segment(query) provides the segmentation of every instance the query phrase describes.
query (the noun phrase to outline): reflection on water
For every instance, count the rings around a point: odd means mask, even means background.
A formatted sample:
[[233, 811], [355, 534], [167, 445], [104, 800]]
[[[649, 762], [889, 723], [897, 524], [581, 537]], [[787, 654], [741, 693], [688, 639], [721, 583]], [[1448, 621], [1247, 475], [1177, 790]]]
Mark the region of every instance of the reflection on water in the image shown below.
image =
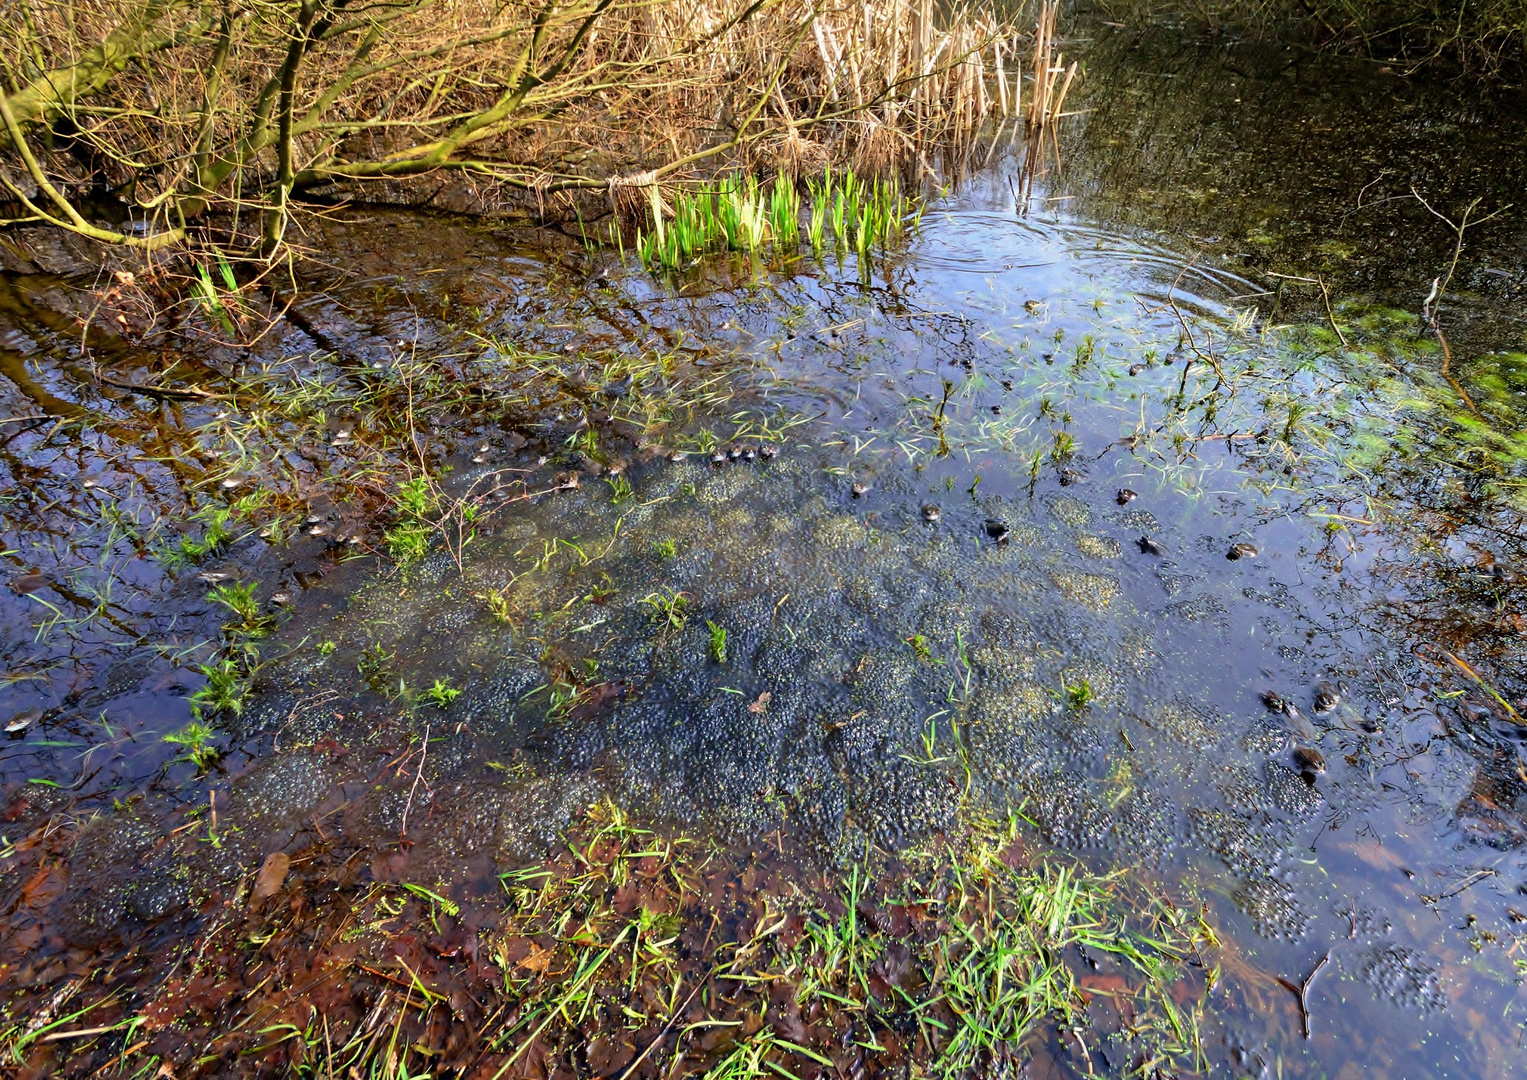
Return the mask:
[[[416, 864], [448, 880], [476, 876], [548, 845], [576, 809], [604, 793], [666, 821], [746, 843], [782, 830], [828, 861], [928, 842], [970, 814], [1021, 814], [1049, 844], [1153, 879], [1207, 908], [1225, 943], [1213, 1062], [1236, 1075], [1515, 1076], [1520, 1068], [1524, 815], [1523, 729], [1488, 691], [1521, 700], [1521, 536], [1505, 472], [1456, 449], [1417, 328], [1341, 303], [1350, 290], [1404, 297], [1442, 258], [1435, 228], [1401, 256], [1386, 229], [1422, 221], [1412, 200], [1345, 217], [1371, 176], [1361, 155], [1323, 165], [1321, 127], [1355, 122], [1345, 102], [1369, 94], [1363, 138], [1390, 195], [1426, 154], [1459, 155], [1482, 123], [1381, 74], [1334, 83], [1321, 60], [1158, 42], [1118, 32], [1092, 43], [1087, 116], [1061, 141], [1061, 163], [1018, 214], [1013, 160], [999, 153], [864, 282], [854, 265], [724, 263], [702, 278], [662, 283], [596, 256], [600, 278], [568, 251], [531, 252], [484, 229], [391, 213], [333, 226], [332, 243], [357, 278], [333, 284], [273, 349], [267, 382], [289, 402], [312, 377], [380, 395], [413, 353], [448, 355], [515, 406], [420, 438], [450, 497], [501, 484], [469, 542], [400, 572], [340, 561], [369, 505], [314, 505], [327, 471], [377, 469], [414, 449], [415, 431], [350, 433], [346, 399], [294, 436], [276, 407], [260, 429], [243, 402], [135, 403], [89, 381], [63, 327], [43, 323], [53, 283], [13, 282], [5, 351], [9, 411], [71, 418], [82, 404], [109, 418], [72, 445], [30, 422], [5, 432], [15, 576], [5, 602], [10, 711], [47, 710], [3, 751], [15, 818], [75, 806], [69, 783], [101, 810], [70, 905], [79, 927], [124, 932], [182, 909], [316, 818], [360, 837], [417, 837]], [[158, 737], [188, 720], [186, 657], [224, 618], [201, 598], [219, 565], [169, 566], [152, 554], [198, 532], [194, 508], [240, 497], [217, 460], [237, 434], [270, 440], [287, 464], [259, 481], [302, 507], [296, 537], [279, 547], [250, 531], [229, 557], [265, 589], [297, 593], [241, 715], [221, 718], [243, 747], [211, 781], [171, 766]], [[1470, 350], [1522, 345], [1512, 322], [1466, 323], [1469, 311], [1500, 312], [1521, 271], [1512, 218], [1475, 233], [1450, 308]], [[151, 860], [159, 810], [106, 810], [146, 791], [168, 805], [202, 805], [209, 791], [238, 830], [190, 876]], [[413, 783], [365, 789], [366, 756], [415, 739], [429, 746]], [[603, 364], [546, 361], [522, 384], [494, 373], [511, 341], [561, 356], [610, 349]], [[1512, 166], [1501, 152], [1426, 192], [1443, 202], [1491, 192]], [[1284, 293], [1268, 272], [1328, 275], [1334, 294]], [[686, 408], [647, 414], [643, 386], [683, 396]], [[1308, 1039], [1293, 992], [1310, 974]], [[1293, 312], [1313, 324], [1294, 333], [1268, 330]]]

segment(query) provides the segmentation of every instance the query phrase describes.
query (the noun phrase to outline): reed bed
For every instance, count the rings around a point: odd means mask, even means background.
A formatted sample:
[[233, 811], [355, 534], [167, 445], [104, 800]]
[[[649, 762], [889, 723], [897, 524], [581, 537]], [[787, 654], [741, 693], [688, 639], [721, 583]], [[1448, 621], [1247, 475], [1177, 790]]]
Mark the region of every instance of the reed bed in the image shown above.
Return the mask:
[[[927, 0], [851, 0], [824, 8], [804, 0], [573, 0], [514, 0], [490, 7], [477, 0], [425, 0], [407, 5], [329, 0], [150, 3], [126, 0], [31, 0], [0, 11], [0, 62], [15, 76], [0, 98], [0, 196], [12, 204], [8, 222], [52, 225], [105, 242], [145, 248], [184, 245], [201, 231], [210, 211], [222, 211], [225, 249], [243, 241], [269, 254], [282, 248], [290, 214], [303, 192], [444, 173], [476, 187], [488, 207], [530, 203], [542, 217], [572, 217], [578, 192], [607, 198], [613, 210], [646, 213], [652, 186], [733, 170], [811, 176], [833, 163], [883, 177], [927, 157], [941, 143], [967, 141], [987, 118], [1018, 115], [1023, 95], [1022, 32], [981, 0], [944, 9]], [[1035, 35], [1029, 123], [1043, 125], [1058, 115], [1076, 68], [1059, 77], [1049, 59], [1055, 24], [1054, 4], [1046, 4]], [[129, 210], [126, 226], [87, 213], [78, 194], [88, 188], [111, 190]]]

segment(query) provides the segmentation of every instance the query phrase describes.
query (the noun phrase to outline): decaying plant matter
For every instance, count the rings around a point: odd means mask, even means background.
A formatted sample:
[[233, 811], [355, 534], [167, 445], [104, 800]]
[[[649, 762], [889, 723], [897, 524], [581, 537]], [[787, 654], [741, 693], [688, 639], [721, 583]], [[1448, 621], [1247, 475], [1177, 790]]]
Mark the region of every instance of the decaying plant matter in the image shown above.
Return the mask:
[[[99, 241], [152, 249], [180, 244], [209, 210], [232, 214], [235, 232], [257, 230], [267, 253], [281, 247], [294, 195], [338, 182], [378, 181], [446, 171], [543, 201], [569, 191], [608, 188], [613, 205], [624, 193], [726, 156], [799, 170], [837, 159], [870, 165], [914, 158], [930, 144], [1009, 106], [1003, 58], [1018, 56], [1015, 30], [984, 8], [965, 6], [940, 14], [931, 0], [663, 0], [512, 0], [497, 4], [458, 0], [18, 0], [0, 14], [4, 69], [13, 73], [0, 102], [5, 134], [1, 183], [19, 221], [47, 222]], [[103, 188], [133, 207], [132, 221], [108, 226], [85, 209], [83, 192]]]

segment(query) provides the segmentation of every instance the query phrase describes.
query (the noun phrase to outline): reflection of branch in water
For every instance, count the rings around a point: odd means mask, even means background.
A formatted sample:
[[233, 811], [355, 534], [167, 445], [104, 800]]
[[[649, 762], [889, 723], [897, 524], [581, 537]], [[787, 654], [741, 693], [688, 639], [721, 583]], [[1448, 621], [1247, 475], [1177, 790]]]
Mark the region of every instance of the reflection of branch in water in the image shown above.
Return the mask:
[[[1055, 171], [1059, 173], [1063, 167], [1054, 126], [1045, 127], [1030, 127], [1026, 137], [1023, 157], [1020, 165], [1016, 185], [1011, 178], [1008, 183], [1015, 199], [1015, 209], [1019, 216], [1026, 216], [1032, 199], [1034, 180], [1048, 175], [1052, 156]], [[1047, 136], [1049, 153], [1046, 154]]]

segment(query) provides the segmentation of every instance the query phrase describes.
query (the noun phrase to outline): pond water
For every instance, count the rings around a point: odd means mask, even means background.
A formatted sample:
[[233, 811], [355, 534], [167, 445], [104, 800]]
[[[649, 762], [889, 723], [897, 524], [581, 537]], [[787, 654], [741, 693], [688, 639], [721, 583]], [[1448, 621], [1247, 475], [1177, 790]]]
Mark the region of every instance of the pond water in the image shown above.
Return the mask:
[[[1417, 314], [1458, 239], [1410, 190], [1456, 221], [1503, 208], [1527, 168], [1525, 104], [1269, 47], [1099, 26], [1077, 115], [1053, 143], [1026, 147], [1007, 128], [985, 135], [911, 232], [865, 266], [851, 257], [719, 258], [669, 280], [555, 237], [400, 211], [346, 211], [323, 227], [326, 264], [283, 323], [253, 350], [204, 341], [171, 358], [101, 339], [81, 353], [76, 284], [37, 275], [6, 278], [1, 350], [6, 415], [41, 417], [0, 427], [11, 592], [2, 601], [7, 677], [0, 711], [20, 727], [0, 750], [12, 834], [55, 813], [80, 822], [72, 887], [49, 908], [45, 942], [135, 941], [321, 821], [381, 850], [407, 832], [412, 875], [475, 882], [544, 851], [579, 808], [605, 795], [649, 820], [747, 847], [777, 834], [822, 865], [929, 844], [974, 816], [1018, 816], [1049, 846], [1203, 904], [1223, 943], [1223, 977], [1209, 998], [1209, 1065], [1224, 1076], [1521, 1076], [1527, 891], [1527, 727], [1511, 707], [1525, 691], [1520, 432], [1527, 235], [1515, 210], [1470, 228], [1433, 333]], [[162, 736], [185, 730], [206, 663], [258, 642], [250, 694], [214, 717], [222, 763], [204, 775]], [[452, 527], [405, 570], [372, 558], [402, 468], [415, 461], [441, 478], [428, 512]], [[188, 874], [155, 855], [162, 832], [209, 803], [237, 826]], [[257, 587], [241, 633], [207, 591], [243, 581]], [[13, 942], [37, 915], [11, 903]], [[122, 385], [180, 386], [180, 395], [147, 396]], [[220, 524], [229, 542], [197, 547]]]

